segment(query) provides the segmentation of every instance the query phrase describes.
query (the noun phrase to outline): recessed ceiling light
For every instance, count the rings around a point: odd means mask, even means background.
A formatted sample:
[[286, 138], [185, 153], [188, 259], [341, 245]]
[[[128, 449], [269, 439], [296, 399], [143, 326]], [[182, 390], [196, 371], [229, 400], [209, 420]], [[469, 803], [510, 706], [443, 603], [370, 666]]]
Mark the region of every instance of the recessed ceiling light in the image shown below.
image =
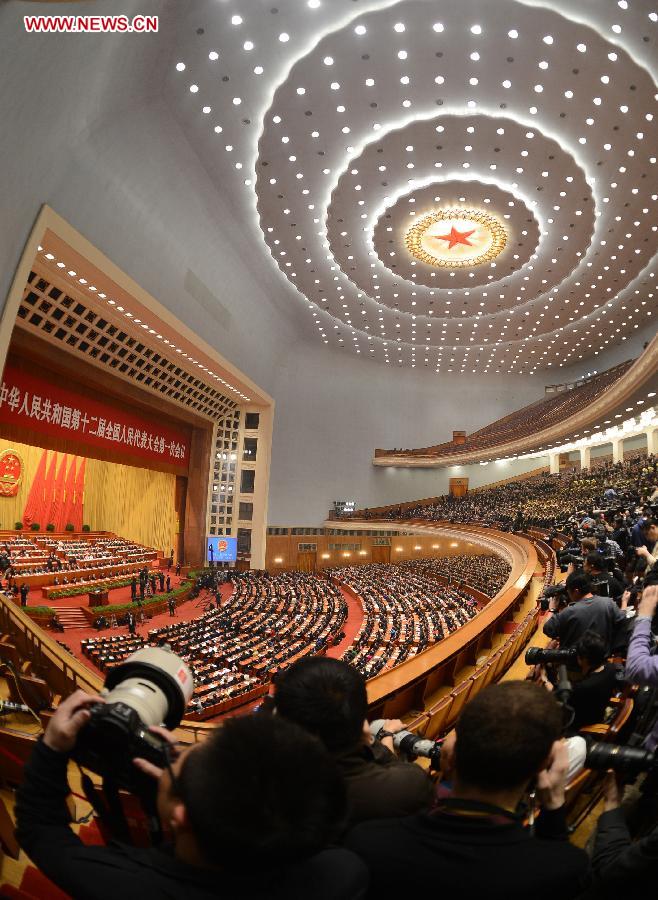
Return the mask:
[[323, 61], [326, 66], [330, 66], [334, 64], [334, 60], [332, 56], [328, 56], [324, 57]]
[[284, 32], [283, 32], [281, 33], [280, 33], [278, 38], [280, 42], [284, 43], [289, 41], [290, 37], [288, 33]]
[[399, 33], [403, 33], [405, 30], [405, 25], [402, 23], [395, 23], [394, 28], [395, 32]]
[[480, 35], [482, 32], [482, 27], [478, 24], [474, 24], [476, 25], [471, 26], [470, 30], [472, 34], [476, 35]]
[[245, 51], [250, 51], [253, 49], [254, 45], [252, 41], [248, 40], [244, 42], [243, 47]]
[[186, 67], [185, 63], [181, 62], [180, 62], [176, 64], [176, 67], [177, 71], [181, 72], [185, 70], [187, 68]]
[[433, 30], [438, 33], [440, 33], [444, 31], [444, 26], [441, 22], [437, 22], [433, 24]]
[[194, 93], [198, 92], [199, 88], [198, 85], [194, 84], [191, 84], [189, 88], [190, 92]]
[[259, 65], [258, 65], [254, 67], [254, 74], [259, 75], [263, 74], [263, 67]]
[[238, 25], [242, 24], [243, 20], [241, 16], [236, 14], [232, 16], [231, 21], [232, 25]]
[[543, 37], [543, 41], [548, 45], [552, 45], [553, 43], [553, 38], [551, 35], [547, 35]]
[[361, 36], [365, 34], [367, 30], [365, 26], [363, 25], [357, 25], [354, 30], [356, 34]]

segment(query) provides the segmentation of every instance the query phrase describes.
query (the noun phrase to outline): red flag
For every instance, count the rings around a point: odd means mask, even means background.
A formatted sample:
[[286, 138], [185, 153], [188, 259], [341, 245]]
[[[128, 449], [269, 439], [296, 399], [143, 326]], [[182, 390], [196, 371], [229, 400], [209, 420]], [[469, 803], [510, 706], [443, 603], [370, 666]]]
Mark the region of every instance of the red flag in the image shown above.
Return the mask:
[[25, 525], [30, 525], [32, 521], [35, 521], [35, 515], [43, 503], [45, 482], [47, 455], [47, 451], [43, 450], [31, 487], [29, 495], [23, 512], [22, 519]]
[[74, 456], [70, 464], [65, 485], [65, 495], [62, 504], [58, 521], [54, 523], [57, 531], [64, 531], [66, 524], [70, 523], [74, 500], [74, 496], [76, 476], [76, 461]]
[[49, 513], [46, 519], [46, 525], [50, 523], [56, 524], [61, 514], [63, 504], [66, 473], [67, 454], [64, 454], [55, 480], [51, 503]]
[[39, 497], [40, 501], [39, 507], [34, 510], [33, 521], [39, 524], [45, 529], [45, 525], [51, 520], [48, 518], [52, 500], [54, 485], [57, 453], [54, 453], [50, 461], [44, 485], [43, 495]]
[[81, 464], [78, 468], [74, 494], [74, 503], [70, 518], [77, 532], [82, 531], [83, 519], [84, 485], [85, 481], [86, 458], [83, 458]]

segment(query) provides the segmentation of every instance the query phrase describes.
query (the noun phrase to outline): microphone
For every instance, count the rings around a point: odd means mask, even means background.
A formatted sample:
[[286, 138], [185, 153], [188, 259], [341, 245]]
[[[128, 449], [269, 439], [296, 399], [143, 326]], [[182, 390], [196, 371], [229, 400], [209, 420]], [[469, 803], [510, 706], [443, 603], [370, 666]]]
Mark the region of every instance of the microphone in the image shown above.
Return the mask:
[[29, 707], [23, 704], [11, 702], [6, 700], [0, 699], [0, 715], [5, 715], [15, 713], [30, 713]]

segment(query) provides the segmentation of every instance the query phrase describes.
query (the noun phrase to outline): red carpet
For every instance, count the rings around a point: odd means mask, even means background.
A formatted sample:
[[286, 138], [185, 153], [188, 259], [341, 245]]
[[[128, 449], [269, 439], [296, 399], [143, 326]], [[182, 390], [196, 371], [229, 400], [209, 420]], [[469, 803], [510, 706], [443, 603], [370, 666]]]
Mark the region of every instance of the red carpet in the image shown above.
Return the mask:
[[354, 640], [362, 624], [364, 616], [361, 602], [350, 593], [342, 588], [340, 589], [348, 605], [348, 616], [343, 629], [345, 633], [345, 638], [337, 645], [329, 649], [326, 655], [335, 658], [339, 658], [342, 654], [351, 644]]

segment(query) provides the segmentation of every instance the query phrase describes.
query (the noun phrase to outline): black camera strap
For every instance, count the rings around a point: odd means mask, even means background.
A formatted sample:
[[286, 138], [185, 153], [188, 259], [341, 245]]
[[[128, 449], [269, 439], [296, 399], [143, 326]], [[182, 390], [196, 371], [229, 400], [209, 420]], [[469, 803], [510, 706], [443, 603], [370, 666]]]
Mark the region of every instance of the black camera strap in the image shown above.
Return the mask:
[[118, 786], [112, 778], [107, 776], [103, 777], [103, 789], [101, 794], [89, 775], [81, 770], [82, 774], [82, 786], [85, 796], [96, 814], [101, 824], [112, 838], [127, 843], [131, 843], [131, 837], [128, 825], [119, 797]]

